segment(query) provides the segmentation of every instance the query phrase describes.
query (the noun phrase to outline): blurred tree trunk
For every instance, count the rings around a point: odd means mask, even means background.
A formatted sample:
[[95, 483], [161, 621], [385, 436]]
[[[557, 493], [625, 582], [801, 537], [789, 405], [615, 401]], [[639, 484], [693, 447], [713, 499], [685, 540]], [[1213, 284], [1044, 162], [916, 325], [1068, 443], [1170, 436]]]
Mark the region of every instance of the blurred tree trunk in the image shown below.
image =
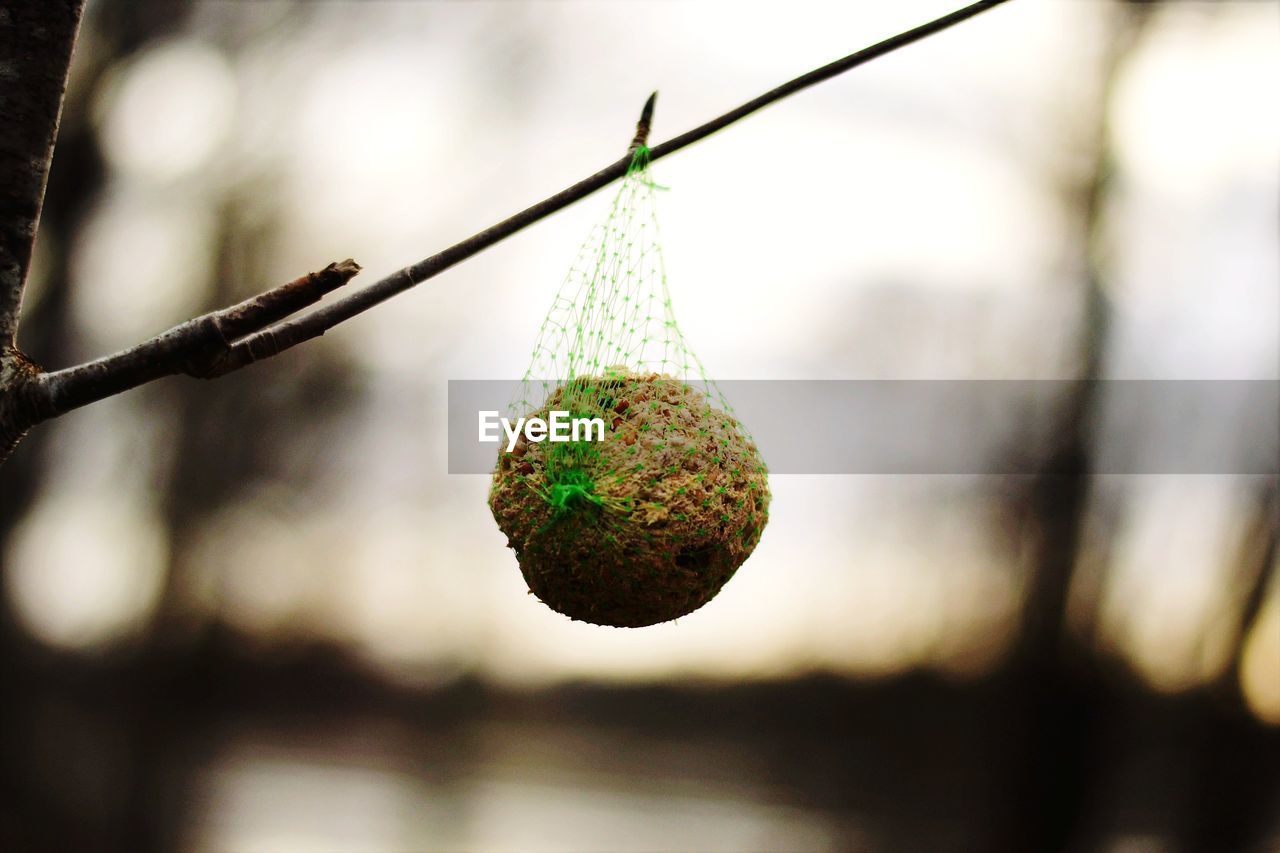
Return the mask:
[[1078, 355], [1080, 379], [1064, 406], [1052, 448], [1026, 494], [1025, 525], [1032, 538], [1022, 625], [1006, 677], [1020, 706], [1013, 712], [1018, 726], [1007, 747], [1012, 761], [1007, 816], [998, 828], [995, 849], [1053, 851], [1075, 849], [1101, 764], [1110, 758], [1103, 753], [1101, 723], [1111, 716], [1107, 692], [1092, 669], [1095, 665], [1088, 650], [1071, 649], [1066, 628], [1068, 599], [1080, 548], [1092, 470], [1089, 434], [1097, 405], [1096, 395], [1110, 326], [1110, 306], [1103, 287], [1104, 272], [1099, 261], [1113, 160], [1109, 112], [1116, 80], [1139, 37], [1152, 7], [1122, 1], [1113, 5], [1098, 83], [1097, 111], [1083, 119], [1088, 168], [1064, 181], [1062, 196], [1075, 221], [1067, 243], [1080, 249], [1070, 263], [1079, 270], [1083, 325]]

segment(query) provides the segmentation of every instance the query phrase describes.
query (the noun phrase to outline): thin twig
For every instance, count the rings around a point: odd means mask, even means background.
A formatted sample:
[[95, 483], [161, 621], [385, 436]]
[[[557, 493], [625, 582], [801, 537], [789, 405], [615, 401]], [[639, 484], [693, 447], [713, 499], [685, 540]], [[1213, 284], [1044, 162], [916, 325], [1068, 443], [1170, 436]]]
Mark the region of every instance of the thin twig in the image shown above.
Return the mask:
[[944, 30], [1008, 1], [1004, 0], [984, 0], [958, 10], [924, 25], [892, 37], [794, 79], [704, 124], [653, 148], [650, 155], [651, 160], [665, 156], [703, 139], [731, 124], [783, 98]]
[[[325, 333], [329, 329], [425, 281], [624, 176], [632, 158], [629, 154], [564, 190], [440, 252], [301, 317], [247, 330], [233, 323], [230, 314], [257, 300], [189, 321], [143, 344], [94, 362], [43, 375], [38, 380], [47, 398], [39, 413], [42, 420], [168, 374], [183, 373], [205, 377], [218, 376], [272, 356]], [[780, 99], [960, 23], [1009, 0], [984, 0], [857, 52], [801, 76], [651, 150], [650, 160], [674, 153]], [[646, 137], [654, 96], [650, 96], [637, 129], [637, 138]], [[283, 310], [278, 320], [296, 311], [299, 306]], [[278, 293], [282, 288], [259, 296], [258, 301]], [[350, 271], [340, 284], [352, 277], [358, 267]]]

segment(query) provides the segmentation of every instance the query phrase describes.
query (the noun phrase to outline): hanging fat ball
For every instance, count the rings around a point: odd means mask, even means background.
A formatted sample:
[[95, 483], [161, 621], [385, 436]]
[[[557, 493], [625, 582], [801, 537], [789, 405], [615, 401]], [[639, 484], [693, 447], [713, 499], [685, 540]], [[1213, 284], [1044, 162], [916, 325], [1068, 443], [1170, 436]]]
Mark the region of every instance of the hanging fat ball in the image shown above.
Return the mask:
[[640, 627], [675, 619], [694, 611], [714, 597], [756, 547], [768, 517], [769, 492], [765, 468], [756, 449], [733, 416], [715, 406], [698, 389], [672, 376], [610, 368], [601, 375], [578, 378], [555, 389], [544, 406], [528, 415], [545, 419], [555, 410], [606, 421], [604, 441], [546, 442], [519, 441], [511, 451], [501, 451], [488, 500], [496, 521], [515, 552], [529, 589], [549, 607], [576, 620], [619, 627]]

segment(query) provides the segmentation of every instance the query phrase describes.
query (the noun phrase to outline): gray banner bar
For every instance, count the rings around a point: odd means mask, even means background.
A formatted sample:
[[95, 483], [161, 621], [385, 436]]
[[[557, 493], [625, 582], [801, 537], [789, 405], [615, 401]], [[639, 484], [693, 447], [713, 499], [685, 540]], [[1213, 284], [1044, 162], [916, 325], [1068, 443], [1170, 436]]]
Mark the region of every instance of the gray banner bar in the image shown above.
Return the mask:
[[[1074, 395], [1086, 394], [1090, 445], [1089, 471], [1101, 474], [1216, 474], [1275, 475], [1280, 469], [1280, 380], [1102, 380], [1085, 383], [1061, 380], [729, 380], [716, 383], [756, 443], [772, 474], [918, 474], [1011, 475], [1043, 472], [1046, 459], [1053, 458], [1062, 417]], [[478, 441], [478, 412], [494, 410], [513, 420], [529, 413], [507, 410], [522, 385], [519, 380], [450, 380], [448, 394], [449, 473], [482, 474], [493, 470], [500, 444]], [[1072, 473], [1076, 462], [1064, 461], [1061, 473]]]

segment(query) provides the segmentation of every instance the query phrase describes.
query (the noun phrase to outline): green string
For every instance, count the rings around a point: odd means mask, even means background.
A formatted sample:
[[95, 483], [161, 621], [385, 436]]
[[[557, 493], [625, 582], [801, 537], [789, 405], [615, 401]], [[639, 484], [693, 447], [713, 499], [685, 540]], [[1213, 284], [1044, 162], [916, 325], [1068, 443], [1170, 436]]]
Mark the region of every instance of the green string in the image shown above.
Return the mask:
[[647, 187], [651, 189], [667, 191], [671, 187], [660, 185], [653, 181], [647, 171], [649, 166], [651, 149], [644, 145], [639, 145], [633, 150], [631, 162], [626, 173], [627, 178], [634, 177]]

